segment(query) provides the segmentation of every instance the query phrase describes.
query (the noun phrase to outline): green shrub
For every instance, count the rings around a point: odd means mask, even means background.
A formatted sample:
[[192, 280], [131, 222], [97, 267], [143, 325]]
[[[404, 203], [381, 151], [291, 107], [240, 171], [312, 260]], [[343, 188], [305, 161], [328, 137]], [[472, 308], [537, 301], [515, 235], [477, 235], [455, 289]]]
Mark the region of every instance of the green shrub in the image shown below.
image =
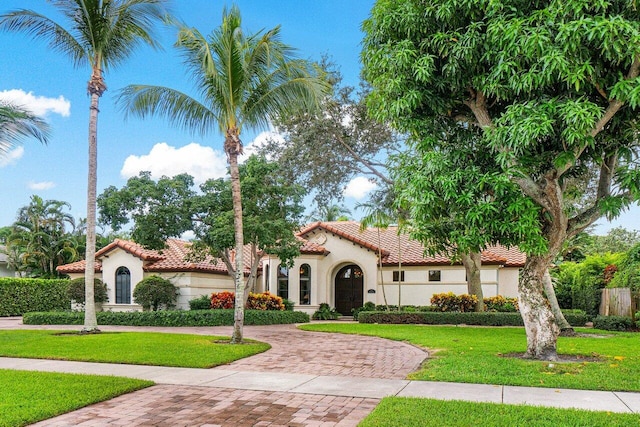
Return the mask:
[[612, 278], [609, 285], [611, 287], [621, 287], [630, 288], [634, 292], [640, 291], [640, 243], [638, 243], [629, 250], [619, 264], [619, 269]]
[[632, 319], [628, 317], [618, 316], [596, 316], [593, 321], [593, 328], [598, 329], [613, 331], [627, 331], [632, 330], [636, 327], [635, 323]]
[[70, 309], [70, 300], [67, 294], [69, 283], [69, 279], [42, 279], [8, 278], [0, 278], [0, 316], [20, 316], [27, 312], [38, 311], [66, 310]]
[[431, 297], [431, 305], [436, 307], [443, 312], [468, 312], [473, 310], [477, 303], [477, 296], [466, 294], [457, 295], [452, 292], [435, 294]]
[[162, 308], [169, 309], [175, 307], [175, 305], [178, 289], [168, 280], [156, 275], [153, 275], [145, 278], [136, 285], [133, 294], [134, 301], [138, 304], [142, 306], [145, 311], [149, 310], [156, 311]]
[[334, 308], [330, 308], [329, 304], [321, 303], [318, 310], [312, 314], [312, 318], [315, 320], [333, 320], [337, 319], [340, 315]]
[[[611, 265], [619, 265], [625, 254], [607, 254], [589, 255], [581, 263], [564, 262], [557, 267], [551, 270], [553, 276], [557, 299], [561, 308], [570, 308], [581, 309], [591, 316], [597, 316], [601, 298], [601, 289], [605, 287], [609, 276], [605, 277], [605, 270], [609, 268], [608, 276], [612, 269]], [[620, 271], [613, 276], [610, 286], [614, 286], [614, 282]]]
[[363, 311], [375, 311], [376, 307], [375, 303], [371, 302], [367, 302], [361, 307], [352, 309], [352, 312], [354, 320], [357, 320], [358, 318], [359, 313]]
[[283, 299], [282, 302], [284, 306], [286, 311], [293, 311], [294, 309], [294, 302], [288, 299]]
[[[360, 323], [413, 324], [447, 324], [456, 325], [460, 324], [490, 326], [523, 326], [523, 321], [520, 313], [498, 312], [409, 312], [367, 312], [359, 312], [358, 320]], [[566, 317], [568, 322], [574, 326], [583, 326], [587, 321], [587, 315], [582, 315], [574, 314]]]
[[[85, 304], [85, 281], [84, 277], [74, 279], [69, 282], [67, 293], [69, 300], [73, 300], [79, 304]], [[103, 303], [108, 301], [107, 286], [98, 278], [94, 278], [94, 302], [99, 303]]]
[[189, 301], [190, 310], [203, 310], [210, 309], [211, 307], [211, 301], [210, 297], [206, 295], [203, 295], [198, 298], [193, 299]]
[[[103, 325], [150, 326], [231, 326], [234, 322], [234, 312], [231, 308], [222, 310], [171, 310], [140, 312], [96, 312], [98, 324]], [[245, 310], [244, 325], [259, 325], [305, 323], [309, 323], [309, 314], [297, 311], [277, 311]], [[37, 325], [81, 325], [85, 322], [83, 313], [73, 312], [35, 312], [25, 314], [22, 321], [26, 324]]]

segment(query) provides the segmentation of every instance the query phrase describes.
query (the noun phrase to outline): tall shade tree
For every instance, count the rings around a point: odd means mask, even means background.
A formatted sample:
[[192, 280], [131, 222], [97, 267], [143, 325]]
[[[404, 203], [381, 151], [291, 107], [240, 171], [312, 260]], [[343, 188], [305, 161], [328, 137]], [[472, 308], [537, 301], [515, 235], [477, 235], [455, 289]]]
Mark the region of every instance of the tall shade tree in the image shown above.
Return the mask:
[[107, 88], [103, 75], [106, 70], [121, 64], [142, 44], [158, 47], [152, 32], [154, 25], [164, 19], [166, 13], [164, 7], [167, 0], [51, 0], [52, 5], [66, 18], [66, 26], [34, 11], [22, 9], [0, 15], [0, 29], [25, 33], [36, 39], [41, 39], [48, 42], [51, 49], [69, 57], [76, 67], [90, 66], [91, 74], [86, 88], [90, 98], [88, 138], [88, 173], [87, 206], [86, 253], [85, 288], [86, 296], [84, 332], [98, 331], [93, 294], [96, 232], [97, 154], [97, 123], [99, 108], [99, 100]]
[[22, 142], [24, 138], [32, 137], [43, 143], [47, 143], [49, 136], [49, 127], [47, 123], [39, 117], [33, 114], [25, 108], [0, 100], [0, 156], [4, 155], [16, 145]]
[[[527, 336], [527, 357], [552, 361], [557, 358], [556, 344], [559, 330], [544, 291], [548, 267], [560, 251], [565, 240], [584, 230], [602, 215], [613, 217], [640, 198], [639, 144], [637, 119], [640, 102], [640, 19], [635, 2], [624, 0], [542, 0], [466, 1], [378, 0], [364, 25], [365, 37], [362, 57], [365, 77], [374, 87], [368, 102], [372, 112], [380, 119], [392, 121], [401, 132], [415, 133], [441, 120], [462, 128], [479, 127], [482, 131], [482, 144], [493, 153], [504, 172], [540, 209], [540, 234], [545, 238], [546, 250], [529, 253], [519, 283], [519, 300]], [[591, 180], [596, 191], [581, 206], [569, 209], [565, 203], [570, 180]]]
[[232, 343], [242, 342], [244, 317], [243, 246], [244, 242], [241, 188], [238, 167], [238, 156], [244, 152], [240, 135], [245, 128], [267, 128], [273, 117], [286, 115], [295, 110], [315, 108], [328, 89], [326, 82], [317, 76], [317, 70], [307, 61], [294, 58], [292, 49], [280, 40], [280, 27], [246, 36], [241, 27], [241, 17], [239, 9], [235, 6], [223, 11], [222, 24], [207, 37], [194, 28], [180, 25], [176, 46], [183, 53], [186, 66], [197, 88], [199, 99], [167, 87], [139, 85], [130, 85], [120, 93], [119, 103], [129, 113], [143, 117], [160, 114], [176, 125], [203, 135], [217, 131], [224, 135], [224, 149], [229, 163], [232, 189], [236, 253], [234, 275], [236, 298]]
[[409, 231], [412, 237], [422, 242], [430, 254], [444, 253], [453, 259], [461, 261], [466, 270], [469, 295], [477, 295], [478, 301], [475, 311], [484, 311], [483, 296], [481, 282], [481, 252], [492, 244], [517, 245], [530, 252], [544, 248], [544, 242], [535, 231], [539, 228], [538, 210], [500, 170], [492, 153], [482, 147], [478, 129], [449, 128], [431, 129], [414, 134], [405, 153], [393, 157], [391, 170], [397, 199], [406, 206], [411, 224]]
[[[234, 214], [230, 179], [211, 179], [200, 185], [198, 192], [193, 185], [193, 178], [185, 174], [153, 181], [149, 172], [141, 172], [139, 176], [130, 178], [123, 188], [108, 187], [98, 198], [98, 206], [101, 218], [117, 230], [133, 221], [132, 238], [137, 242], [152, 249], [163, 249], [168, 238], [181, 236], [185, 231], [192, 231], [195, 237], [188, 256], [189, 260], [219, 259], [224, 263], [230, 276], [235, 277], [234, 255], [235, 256]], [[304, 189], [286, 178], [277, 164], [252, 155], [239, 168], [242, 189], [244, 234], [246, 244], [244, 248], [251, 258], [244, 263], [250, 268], [248, 274], [243, 266], [243, 272], [246, 276], [244, 301], [255, 285], [263, 253], [278, 256], [282, 264], [292, 265], [293, 259], [300, 254], [300, 241], [294, 233], [299, 230], [303, 204]]]

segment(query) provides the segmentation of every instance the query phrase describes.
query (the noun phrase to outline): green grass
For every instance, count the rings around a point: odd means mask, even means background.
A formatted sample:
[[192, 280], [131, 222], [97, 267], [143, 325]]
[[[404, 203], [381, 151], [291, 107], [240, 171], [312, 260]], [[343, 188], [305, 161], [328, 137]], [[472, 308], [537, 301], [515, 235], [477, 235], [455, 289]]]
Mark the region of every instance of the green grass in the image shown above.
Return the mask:
[[427, 349], [433, 356], [420, 370], [410, 375], [410, 379], [421, 380], [529, 386], [594, 390], [625, 391], [640, 391], [640, 333], [617, 333], [606, 331], [579, 330], [579, 332], [597, 332], [607, 337], [595, 338], [574, 337], [558, 339], [558, 353], [563, 354], [597, 356], [601, 358], [601, 362], [555, 363], [525, 360], [501, 356], [510, 353], [523, 353], [526, 349], [526, 336], [523, 328], [462, 327], [450, 326], [398, 325], [353, 324], [315, 324], [299, 326], [305, 330], [335, 332], [369, 335], [408, 342]]
[[381, 426], [390, 427], [394, 426], [405, 427], [477, 426], [508, 427], [518, 426], [539, 427], [576, 426], [603, 427], [624, 427], [640, 425], [640, 415], [574, 410], [498, 404], [455, 401], [441, 401], [429, 399], [389, 397], [382, 400], [372, 413], [360, 423], [358, 427], [377, 427]]
[[201, 368], [208, 368], [224, 364], [265, 351], [271, 347], [267, 344], [248, 340], [245, 344], [237, 344], [219, 343], [215, 341], [228, 341], [229, 337], [222, 337], [198, 335], [134, 332], [113, 332], [83, 335], [73, 332], [33, 330], [0, 330], [0, 356], [116, 363]]
[[25, 425], [49, 418], [98, 402], [110, 399], [119, 395], [140, 389], [152, 385], [152, 382], [118, 377], [97, 376], [4, 370], [0, 370], [0, 427], [12, 427]]

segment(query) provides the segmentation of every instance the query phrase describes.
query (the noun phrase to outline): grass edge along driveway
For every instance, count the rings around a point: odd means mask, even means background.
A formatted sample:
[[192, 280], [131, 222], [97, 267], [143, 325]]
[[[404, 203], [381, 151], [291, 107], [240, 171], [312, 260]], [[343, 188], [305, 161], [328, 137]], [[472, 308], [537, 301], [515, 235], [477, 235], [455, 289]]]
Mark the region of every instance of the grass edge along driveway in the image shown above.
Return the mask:
[[153, 385], [154, 382], [120, 377], [54, 373], [47, 372], [0, 370], [0, 427], [11, 427], [22, 426], [46, 419], [81, 408], [94, 403], [100, 402]]
[[104, 332], [97, 334], [80, 335], [75, 331], [33, 330], [1, 330], [0, 335], [0, 356], [10, 357], [67, 360], [91, 362], [131, 364], [197, 368], [209, 368], [221, 365], [268, 350], [270, 346], [265, 343], [248, 340], [243, 344], [228, 344], [229, 338], [216, 336], [146, 332]]
[[446, 401], [418, 398], [388, 397], [383, 399], [374, 410], [360, 423], [358, 427], [378, 427], [403, 426], [420, 427], [462, 426], [472, 426], [481, 425], [495, 427], [527, 426], [532, 427], [583, 426], [596, 427], [623, 427], [640, 425], [640, 415], [591, 411], [572, 409], [563, 409], [543, 407], [460, 401]]
[[[298, 326], [304, 330], [368, 335], [407, 342], [429, 350], [430, 357], [419, 370], [409, 375], [410, 379], [419, 380], [540, 387], [591, 390], [640, 392], [640, 334], [580, 329], [576, 330], [584, 335], [592, 333], [592, 337], [559, 337], [558, 342], [558, 352], [580, 358], [578, 362], [561, 362], [555, 363], [527, 360], [507, 356], [513, 353], [523, 353], [526, 349], [526, 337], [524, 328], [413, 325], [337, 324], [313, 324]], [[599, 361], [588, 361], [595, 357]]]

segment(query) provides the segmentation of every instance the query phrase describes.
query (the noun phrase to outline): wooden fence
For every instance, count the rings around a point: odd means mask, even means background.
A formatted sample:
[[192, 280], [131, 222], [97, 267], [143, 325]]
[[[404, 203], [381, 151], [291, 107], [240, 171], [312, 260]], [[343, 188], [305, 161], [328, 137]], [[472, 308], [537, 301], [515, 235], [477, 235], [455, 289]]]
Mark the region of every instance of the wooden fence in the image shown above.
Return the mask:
[[633, 317], [638, 308], [637, 303], [638, 295], [632, 295], [630, 288], [604, 288], [602, 291], [602, 296], [599, 310], [599, 314], [606, 316], [613, 315], [618, 316]]

